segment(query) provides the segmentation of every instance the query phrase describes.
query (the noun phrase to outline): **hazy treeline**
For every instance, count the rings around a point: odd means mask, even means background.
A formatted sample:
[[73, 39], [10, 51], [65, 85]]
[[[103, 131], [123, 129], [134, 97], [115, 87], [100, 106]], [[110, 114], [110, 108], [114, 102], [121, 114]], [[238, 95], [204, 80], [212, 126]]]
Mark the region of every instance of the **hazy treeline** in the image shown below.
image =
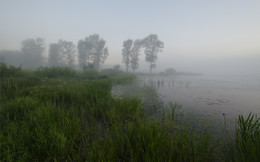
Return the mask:
[[17, 66], [21, 66], [24, 68], [35, 68], [46, 64], [47, 63], [44, 57], [45, 46], [44, 41], [44, 40], [40, 38], [35, 38], [37, 39], [28, 39], [21, 42], [22, 46], [20, 50], [21, 51], [0, 51], [0, 54], [1, 62], [4, 62], [11, 65]]
[[155, 34], [150, 34], [150, 35], [146, 37], [143, 39], [138, 39], [134, 41], [130, 39], [127, 40], [123, 42], [123, 47], [122, 52], [123, 58], [123, 62], [126, 66], [126, 70], [127, 72], [130, 66], [134, 72], [138, 67], [139, 65], [138, 63], [139, 59], [140, 51], [143, 47], [144, 51], [145, 57], [145, 60], [150, 64], [149, 67], [151, 73], [152, 69], [156, 67], [155, 61], [156, 63], [158, 53], [162, 51], [160, 50], [164, 47], [164, 43], [157, 38], [159, 37]]
[[[77, 46], [73, 42], [60, 39], [57, 43], [53, 43], [49, 44], [48, 52], [46, 49], [45, 41], [41, 38], [31, 39], [27, 39], [21, 42], [22, 48], [18, 51], [0, 51], [0, 57], [1, 61], [10, 65], [19, 66], [23, 68], [36, 68], [42, 66], [68, 66], [72, 68], [77, 68], [75, 67], [84, 68], [92, 68], [96, 70], [99, 70], [101, 66], [105, 61], [109, 54], [108, 47], [106, 47], [106, 41], [97, 34], [92, 34], [94, 35], [90, 35], [84, 39], [78, 41]], [[157, 34], [151, 34], [143, 39], [134, 40], [129, 39], [123, 42], [122, 57], [123, 55], [123, 62], [126, 66], [126, 71], [128, 71], [130, 66], [134, 72], [139, 66], [139, 58], [142, 48], [145, 55], [145, 60], [150, 64], [149, 66], [150, 72], [155, 67], [158, 53], [160, 52], [164, 45], [162, 41], [159, 40]], [[45, 52], [49, 53], [47, 59], [45, 53]]]

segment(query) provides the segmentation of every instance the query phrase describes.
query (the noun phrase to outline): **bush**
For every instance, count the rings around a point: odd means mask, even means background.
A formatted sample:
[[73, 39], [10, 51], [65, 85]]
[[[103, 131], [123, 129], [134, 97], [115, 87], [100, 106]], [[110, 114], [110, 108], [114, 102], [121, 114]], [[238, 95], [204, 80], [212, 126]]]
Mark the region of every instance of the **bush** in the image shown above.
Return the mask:
[[14, 66], [10, 65], [9, 67], [4, 63], [0, 63], [0, 76], [1, 78], [8, 77], [20, 77], [24, 75], [25, 73], [22, 71], [21, 67], [18, 67], [18, 68]]
[[36, 76], [43, 77], [54, 78], [61, 77], [68, 78], [75, 77], [76, 75], [76, 71], [73, 69], [69, 67], [41, 67], [37, 69], [34, 73]]
[[101, 70], [101, 73], [111, 76], [123, 75], [125, 73], [119, 68], [116, 67], [114, 68], [105, 69]]

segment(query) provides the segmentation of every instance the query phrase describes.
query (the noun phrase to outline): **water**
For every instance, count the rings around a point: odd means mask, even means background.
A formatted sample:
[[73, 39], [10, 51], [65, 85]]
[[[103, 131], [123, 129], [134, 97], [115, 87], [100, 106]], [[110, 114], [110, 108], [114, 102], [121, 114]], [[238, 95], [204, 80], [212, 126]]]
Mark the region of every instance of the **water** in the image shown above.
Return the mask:
[[246, 115], [252, 112], [260, 115], [260, 79], [256, 77], [232, 77], [228, 76], [224, 77], [217, 77], [202, 75], [204, 76], [169, 76], [165, 77], [161, 76], [157, 76], [139, 77], [139, 82], [143, 82], [144, 85], [155, 87], [162, 101], [167, 102], [171, 101], [181, 103], [186, 111], [190, 111], [201, 114], [213, 116], [222, 116], [222, 113], [224, 113], [231, 118], [236, 118], [240, 114]]
[[[260, 77], [249, 77], [211, 76], [204, 75], [198, 76], [160, 76], [139, 76], [134, 84], [138, 86], [128, 85], [114, 87], [113, 91], [119, 94], [122, 90], [124, 94], [130, 93], [142, 98], [145, 94], [140, 95], [145, 89], [147, 93], [156, 92], [156, 97], [162, 102], [166, 104], [169, 102], [176, 102], [182, 105], [182, 110], [185, 115], [184, 121], [188, 124], [198, 130], [205, 130], [205, 128], [216, 134], [221, 133], [224, 127], [224, 122], [223, 113], [225, 113], [225, 117], [227, 121], [227, 128], [234, 131], [235, 123], [235, 119], [241, 114], [246, 116], [251, 112], [260, 115]], [[149, 92], [146, 88], [150, 88], [154, 91]], [[150, 96], [154, 97], [154, 93]], [[153, 99], [147, 101], [155, 100]]]

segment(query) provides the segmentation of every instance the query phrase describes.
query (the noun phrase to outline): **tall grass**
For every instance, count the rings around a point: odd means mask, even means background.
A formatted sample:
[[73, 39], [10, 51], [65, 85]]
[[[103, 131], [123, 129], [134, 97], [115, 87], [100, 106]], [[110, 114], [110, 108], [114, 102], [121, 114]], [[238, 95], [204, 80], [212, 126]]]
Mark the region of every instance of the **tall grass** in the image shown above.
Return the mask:
[[260, 161], [260, 118], [255, 114], [250, 113], [246, 118], [242, 115], [239, 115], [236, 124], [235, 138], [228, 136], [227, 135], [227, 140], [225, 144], [224, 151], [225, 160], [228, 161], [249, 161], [256, 162]]
[[[46, 78], [35, 73], [29, 76], [17, 77], [6, 75], [1, 78], [0, 137], [0, 161], [216, 161], [220, 159], [254, 161], [259, 160], [258, 154], [259, 150], [259, 118], [250, 114], [245, 120], [243, 116], [239, 116], [237, 132], [233, 145], [229, 149], [230, 154], [220, 158], [217, 153], [215, 140], [209, 133], [199, 134], [195, 134], [186, 126], [179, 126], [176, 120], [179, 114], [181, 105], [171, 103], [161, 109], [165, 111], [156, 118], [150, 118], [140, 99], [131, 97], [115, 98], [111, 96], [111, 88], [113, 84], [119, 84], [126, 83], [133, 79], [133, 76], [116, 76], [96, 77], [92, 80], [74, 77], [60, 77], [55, 74], [53, 78]], [[85, 75], [85, 74], [76, 72], [76, 75]]]

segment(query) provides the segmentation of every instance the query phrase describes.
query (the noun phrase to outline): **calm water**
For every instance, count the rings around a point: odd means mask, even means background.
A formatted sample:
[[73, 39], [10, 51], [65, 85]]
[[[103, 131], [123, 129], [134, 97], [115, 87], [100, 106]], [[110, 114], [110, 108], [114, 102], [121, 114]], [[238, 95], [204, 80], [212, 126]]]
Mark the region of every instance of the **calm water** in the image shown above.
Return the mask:
[[213, 116], [217, 117], [222, 115], [222, 113], [226, 113], [229, 118], [234, 118], [238, 116], [236, 115], [242, 114], [246, 115], [252, 112], [256, 113], [260, 115], [260, 77], [232, 77], [228, 76], [224, 77], [217, 77], [202, 75], [204, 76], [171, 76], [165, 77], [153, 76], [139, 77], [138, 80], [139, 84], [143, 84], [145, 86], [151, 86], [155, 88], [160, 97], [163, 102], [168, 102], [170, 101], [177, 102], [183, 105], [183, 110], [195, 113]]
[[[216, 134], [221, 133], [224, 128], [224, 119], [222, 113], [224, 113], [227, 121], [227, 128], [234, 131], [235, 121], [239, 114], [247, 115], [251, 112], [255, 113], [260, 117], [260, 77], [232, 77], [228, 76], [219, 77], [203, 75], [201, 76], [139, 76], [134, 84], [130, 85], [116, 86], [111, 90], [113, 94], [125, 95], [129, 94], [140, 97], [141, 99], [148, 98], [148, 102], [153, 102], [155, 94], [159, 99], [159, 101], [166, 104], [169, 102], [176, 102], [182, 105], [182, 110], [184, 114], [184, 121], [193, 128], [199, 130], [205, 130], [205, 128]], [[151, 92], [146, 90], [148, 89], [153, 89]]]

